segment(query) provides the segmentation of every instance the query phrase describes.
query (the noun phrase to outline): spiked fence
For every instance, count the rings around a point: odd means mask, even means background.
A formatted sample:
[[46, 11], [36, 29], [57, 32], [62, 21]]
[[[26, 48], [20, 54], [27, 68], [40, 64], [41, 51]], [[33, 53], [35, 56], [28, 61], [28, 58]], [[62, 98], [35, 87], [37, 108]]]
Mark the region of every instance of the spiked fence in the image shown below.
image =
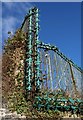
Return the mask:
[[[66, 102], [66, 109], [70, 109], [72, 105], [70, 104], [67, 105], [68, 102], [71, 102], [74, 106], [75, 100], [73, 103], [73, 99], [77, 98], [81, 98], [82, 96], [82, 88], [81, 84], [82, 80], [82, 76], [83, 72], [81, 68], [80, 68], [76, 65], [70, 60], [62, 53], [60, 51], [56, 46], [53, 46], [49, 44], [46, 44], [40, 41], [39, 38], [38, 34], [39, 28], [39, 23], [38, 8], [35, 7], [31, 9], [30, 8], [29, 12], [25, 18], [25, 19], [21, 27], [22, 31], [26, 33], [27, 34], [26, 51], [25, 70], [25, 86], [27, 95], [27, 99], [29, 100], [33, 99], [39, 102], [34, 102], [34, 106], [38, 108], [39, 109], [44, 107], [44, 108], [48, 109], [52, 109], [56, 110], [57, 107], [61, 109], [65, 109], [65, 103], [63, 108], [61, 105], [61, 103], [57, 105], [57, 102], [55, 101], [58, 101], [58, 103], [62, 101], [62, 102]], [[34, 97], [37, 92], [39, 95], [39, 96]], [[62, 99], [61, 97], [57, 98], [59, 92], [59, 96], [62, 96]], [[42, 97], [40, 96], [41, 92], [42, 93]], [[75, 106], [72, 107], [73, 111]], [[74, 109], [77, 110], [77, 108]], [[72, 99], [70, 99], [71, 97]], [[42, 103], [43, 101], [43, 105]]]

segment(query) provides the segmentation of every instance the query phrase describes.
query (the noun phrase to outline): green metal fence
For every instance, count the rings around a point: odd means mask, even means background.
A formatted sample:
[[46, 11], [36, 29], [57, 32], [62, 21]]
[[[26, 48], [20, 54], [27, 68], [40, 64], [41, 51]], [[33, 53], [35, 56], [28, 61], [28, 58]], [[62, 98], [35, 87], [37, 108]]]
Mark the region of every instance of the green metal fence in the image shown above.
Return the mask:
[[[46, 44], [40, 41], [39, 38], [38, 34], [39, 28], [39, 21], [38, 8], [35, 7], [31, 9], [30, 8], [29, 12], [25, 18], [25, 19], [21, 27], [22, 31], [26, 33], [27, 34], [26, 51], [25, 70], [25, 81], [26, 85], [25, 86], [28, 100], [34, 99], [34, 108], [35, 106], [38, 110], [43, 109], [52, 109], [56, 111], [57, 110], [64, 110], [79, 111], [81, 111], [77, 109], [80, 109], [79, 105], [82, 104], [81, 98], [82, 96], [82, 87], [81, 85], [83, 72], [81, 68], [80, 68], [76, 65], [70, 60], [62, 53], [60, 51], [56, 46], [53, 46], [49, 44]], [[76, 105], [77, 103], [77, 107]]]

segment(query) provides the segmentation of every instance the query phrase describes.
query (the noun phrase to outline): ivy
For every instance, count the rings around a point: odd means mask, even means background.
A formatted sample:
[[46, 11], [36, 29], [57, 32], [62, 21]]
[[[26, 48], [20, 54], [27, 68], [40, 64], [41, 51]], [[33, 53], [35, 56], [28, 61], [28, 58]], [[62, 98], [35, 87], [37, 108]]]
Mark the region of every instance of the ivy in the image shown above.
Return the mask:
[[[57, 115], [56, 113], [52, 111], [48, 111], [48, 114], [47, 111], [40, 111], [42, 112], [37, 111], [37, 109], [33, 107], [32, 102], [26, 100], [25, 96], [25, 92], [24, 87], [26, 86], [22, 86], [22, 82], [24, 82], [24, 64], [21, 64], [21, 60], [25, 61], [25, 53], [26, 49], [25, 51], [26, 39], [26, 34], [24, 34], [19, 28], [12, 37], [12, 35], [11, 32], [8, 32], [9, 35], [8, 40], [7, 39], [4, 46], [3, 59], [3, 87], [4, 85], [3, 93], [5, 97], [3, 97], [7, 99], [8, 108], [13, 112], [15, 111], [19, 114], [26, 115], [28, 117], [39, 118], [43, 118], [47, 116], [48, 117], [56, 116]], [[41, 93], [41, 97], [42, 95], [46, 95], [46, 91], [45, 91], [42, 93], [41, 91], [40, 95]], [[16, 70], [19, 70], [19, 72], [16, 76], [15, 74]], [[16, 59], [16, 57], [17, 49], [19, 53], [19, 57], [18, 54]], [[15, 79], [16, 81], [18, 83], [15, 83]], [[7, 85], [8, 83], [8, 87]]]

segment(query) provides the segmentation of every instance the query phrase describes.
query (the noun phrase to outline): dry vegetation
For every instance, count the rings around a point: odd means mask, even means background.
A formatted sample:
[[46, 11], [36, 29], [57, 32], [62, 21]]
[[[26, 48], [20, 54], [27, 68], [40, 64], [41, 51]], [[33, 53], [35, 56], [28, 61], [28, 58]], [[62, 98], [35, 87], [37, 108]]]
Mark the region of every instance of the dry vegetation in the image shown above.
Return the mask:
[[[6, 42], [4, 48], [4, 50], [2, 58], [2, 86], [3, 104], [7, 103], [6, 104], [7, 108], [13, 112], [15, 112], [15, 111], [19, 114], [27, 116], [29, 118], [56, 118], [56, 119], [61, 117], [61, 115], [60, 111], [47, 110], [46, 111], [45, 106], [39, 112], [37, 108], [39, 104], [37, 99], [36, 100], [34, 105], [36, 105], [36, 107], [33, 107], [32, 102], [30, 101], [27, 102], [25, 96], [25, 92], [24, 77], [25, 61], [26, 43], [26, 36], [21, 30], [17, 30], [14, 36], [11, 36], [11, 34], [9, 31], [10, 36]], [[47, 103], [46, 99], [48, 99], [46, 96], [47, 92], [45, 89], [44, 91], [40, 91], [39, 96], [40, 98], [37, 98], [39, 99], [43, 96], [45, 99], [43, 99], [42, 102], [42, 103], [46, 105]], [[54, 97], [55, 97], [54, 102], [53, 100], [48, 103], [49, 104], [53, 106], [55, 106], [55, 104], [59, 104], [56, 101], [56, 96], [55, 96], [51, 94], [49, 97], [50, 99]], [[62, 94], [60, 96], [60, 91], [58, 96], [60, 98], [64, 96], [67, 100], [68, 98], [68, 97], [63, 90], [62, 92], [61, 90]], [[1, 65], [1, 58], [0, 60], [0, 67]], [[0, 72], [1, 74], [1, 70]]]
[[[9, 37], [5, 44], [4, 49], [2, 60], [2, 72], [3, 70], [2, 79], [2, 85], [3, 101], [3, 105], [5, 100], [6, 104], [6, 105], [12, 112], [16, 111], [19, 114], [25, 115], [30, 118], [38, 118], [53, 117], [57, 118], [59, 116], [59, 112], [55, 112], [57, 113], [50, 111], [48, 111], [48, 114], [46, 111], [42, 111], [42, 112], [37, 111], [37, 109], [33, 108], [32, 104], [29, 100], [29, 102], [26, 101], [24, 94], [25, 93], [24, 88], [23, 79], [24, 81], [24, 62], [25, 58], [26, 44], [26, 36], [21, 30], [17, 30], [14, 36], [10, 37]], [[11, 36], [11, 34], [9, 31], [10, 36]]]
[[[23, 87], [24, 73], [24, 63], [25, 47], [25, 43], [26, 39], [25, 34], [23, 34], [19, 29], [14, 36], [8, 38], [8, 39], [5, 44], [4, 48], [4, 52], [2, 58], [2, 72], [3, 70], [2, 75], [2, 86], [3, 98], [4, 96], [6, 101], [7, 100], [8, 102], [8, 97], [9, 95], [14, 93], [14, 91], [22, 90], [21, 89]], [[19, 88], [20, 87], [20, 90]]]

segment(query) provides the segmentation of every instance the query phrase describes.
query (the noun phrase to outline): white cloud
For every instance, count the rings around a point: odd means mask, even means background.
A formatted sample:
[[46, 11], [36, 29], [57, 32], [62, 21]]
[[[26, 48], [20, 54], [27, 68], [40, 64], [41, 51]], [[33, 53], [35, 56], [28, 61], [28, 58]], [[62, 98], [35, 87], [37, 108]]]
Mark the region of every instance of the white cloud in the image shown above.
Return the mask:
[[[2, 22], [3, 20], [2, 24], [2, 28], [3, 38], [7, 39], [8, 37], [8, 31], [15, 32], [15, 31], [17, 27], [16, 25], [19, 24], [19, 28], [23, 21], [21, 20], [23, 19], [24, 20], [25, 13], [27, 13], [27, 10], [33, 5], [29, 3], [23, 3], [18, 5], [18, 3], [14, 3], [13, 2], [9, 3], [4, 3], [4, 7], [7, 8], [7, 11], [8, 9], [7, 14], [9, 10], [10, 11], [13, 11], [11, 13], [13, 14], [8, 15], [10, 14], [6, 15], [5, 14], [6, 13], [5, 8], [3, 13], [4, 15], [3, 16]], [[14, 12], [18, 15], [17, 19], [16, 17], [13, 13]]]
[[20, 2], [21, 3], [13, 2], [4, 2], [3, 5], [4, 3], [4, 8], [5, 6], [8, 10], [17, 11], [18, 15], [19, 14], [21, 13], [22, 16], [22, 13], [26, 12], [27, 12], [28, 9], [33, 6], [31, 3], [27, 2], [22, 3]]
[[2, 39], [2, 18], [0, 18], [0, 44], [2, 41], [1, 42]]
[[0, 1], [0, 54], [1, 56], [2, 46], [2, 3]]
[[3, 24], [2, 22], [3, 28], [2, 27], [3, 36], [4, 34], [7, 39], [8, 34], [7, 36], [8, 31], [10, 31], [14, 32], [15, 30], [15, 24], [17, 20], [17, 19], [13, 17], [9, 17], [8, 19], [3, 19]]

